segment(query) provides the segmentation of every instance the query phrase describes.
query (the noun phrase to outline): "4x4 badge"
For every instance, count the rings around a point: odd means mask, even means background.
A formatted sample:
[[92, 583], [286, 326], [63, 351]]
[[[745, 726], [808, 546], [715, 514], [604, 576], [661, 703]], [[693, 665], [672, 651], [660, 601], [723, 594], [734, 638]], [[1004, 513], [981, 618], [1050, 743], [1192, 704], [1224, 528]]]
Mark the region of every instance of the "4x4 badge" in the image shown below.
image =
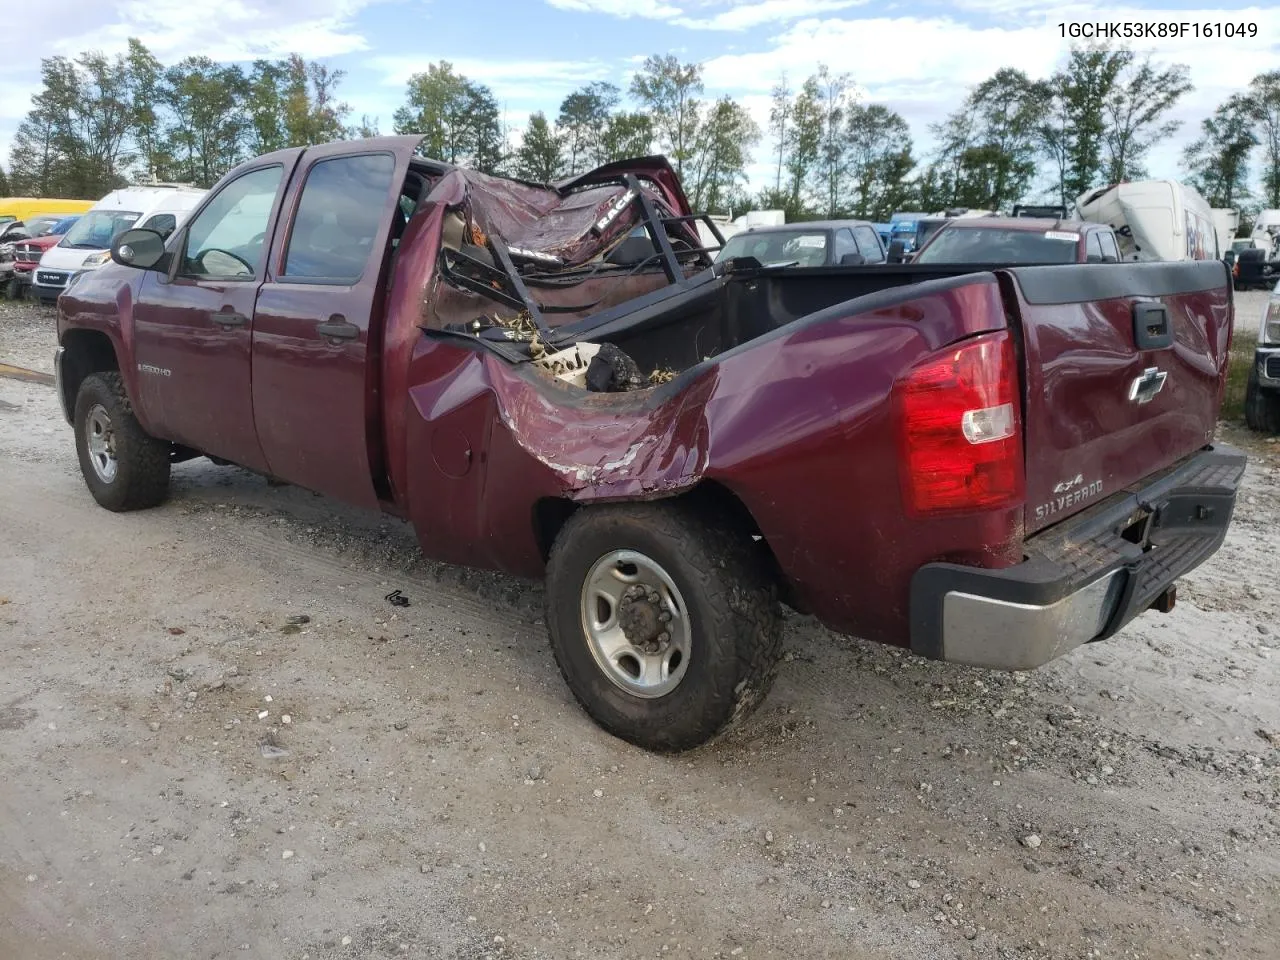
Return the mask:
[[1137, 377], [1131, 382], [1129, 390], [1129, 400], [1134, 403], [1143, 404], [1150, 402], [1162, 389], [1169, 374], [1156, 367], [1145, 368], [1143, 373]]
[[1053, 494], [1061, 494], [1066, 493], [1083, 483], [1083, 474], [1077, 474], [1077, 476], [1071, 479], [1065, 480], [1056, 484], [1053, 490]]

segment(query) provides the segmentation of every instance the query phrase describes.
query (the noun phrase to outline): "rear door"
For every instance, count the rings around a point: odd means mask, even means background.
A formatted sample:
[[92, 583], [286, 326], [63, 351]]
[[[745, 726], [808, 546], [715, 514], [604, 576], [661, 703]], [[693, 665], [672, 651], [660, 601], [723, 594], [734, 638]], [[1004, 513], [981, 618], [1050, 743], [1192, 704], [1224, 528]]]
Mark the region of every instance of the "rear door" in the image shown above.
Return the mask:
[[1119, 262], [1120, 258], [1118, 247], [1115, 237], [1111, 230], [1107, 229], [1097, 231], [1102, 252], [1102, 262], [1109, 263], [1115, 263]]
[[253, 335], [253, 409], [259, 439], [272, 475], [353, 504], [376, 507], [380, 499], [374, 480], [380, 458], [378, 372], [384, 277], [394, 217], [401, 216], [399, 201], [414, 144], [413, 138], [337, 143], [309, 149], [300, 163], [273, 249], [269, 275], [258, 296]]
[[834, 231], [833, 238], [831, 258], [830, 262], [834, 265], [841, 265], [845, 255], [860, 253], [851, 231], [847, 227]]
[[1104, 262], [1104, 256], [1100, 236], [1098, 231], [1088, 231], [1085, 240], [1086, 245], [1085, 250], [1087, 263], [1100, 263]]
[[871, 227], [861, 225], [853, 229], [854, 235], [860, 252], [864, 257], [867, 263], [883, 263], [885, 259], [885, 253], [878, 236]]
[[1002, 284], [1020, 319], [1026, 372], [1026, 424], [1027, 532], [1040, 530], [1166, 467], [1212, 441], [1226, 373], [1226, 360], [1233, 315], [1232, 292], [1227, 268], [1219, 261], [1195, 262], [1050, 266], [1017, 268], [1002, 273]]

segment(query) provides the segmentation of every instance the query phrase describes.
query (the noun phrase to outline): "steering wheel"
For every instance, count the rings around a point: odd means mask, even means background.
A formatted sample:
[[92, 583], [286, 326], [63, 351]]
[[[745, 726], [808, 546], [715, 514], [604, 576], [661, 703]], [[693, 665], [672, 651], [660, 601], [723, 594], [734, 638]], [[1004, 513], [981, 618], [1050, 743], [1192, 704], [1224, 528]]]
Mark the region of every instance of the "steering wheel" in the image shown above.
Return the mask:
[[253, 265], [237, 255], [228, 251], [216, 248], [207, 248], [199, 253], [194, 260], [204, 274], [209, 274], [204, 262], [207, 255], [214, 253], [222, 255], [232, 259], [243, 266], [246, 275], [252, 276], [256, 273]]

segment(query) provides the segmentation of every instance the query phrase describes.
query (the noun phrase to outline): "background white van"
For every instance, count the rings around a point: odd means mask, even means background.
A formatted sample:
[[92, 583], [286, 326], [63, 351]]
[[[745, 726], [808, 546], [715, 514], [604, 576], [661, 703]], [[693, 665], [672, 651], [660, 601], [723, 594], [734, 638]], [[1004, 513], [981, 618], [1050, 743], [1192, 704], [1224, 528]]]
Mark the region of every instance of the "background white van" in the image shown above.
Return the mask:
[[1116, 184], [1083, 194], [1076, 202], [1077, 218], [1109, 224], [1116, 234], [1123, 261], [1177, 261], [1221, 259], [1213, 209], [1193, 187], [1174, 180], [1150, 180]]
[[117, 235], [134, 227], [152, 229], [166, 236], [180, 225], [206, 194], [206, 190], [179, 184], [153, 184], [124, 188], [111, 192], [84, 214], [58, 244], [44, 253], [34, 273], [31, 293], [43, 301], [54, 301], [75, 274], [94, 269], [109, 260], [110, 245]]

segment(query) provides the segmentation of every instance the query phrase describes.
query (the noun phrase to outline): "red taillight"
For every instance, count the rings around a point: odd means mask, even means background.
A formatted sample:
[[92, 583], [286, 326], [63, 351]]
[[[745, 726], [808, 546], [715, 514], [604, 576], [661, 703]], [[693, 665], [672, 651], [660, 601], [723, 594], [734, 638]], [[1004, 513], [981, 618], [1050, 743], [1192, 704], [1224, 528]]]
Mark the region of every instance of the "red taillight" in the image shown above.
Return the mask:
[[995, 508], [1012, 505], [1024, 499], [1025, 486], [1017, 371], [1013, 341], [1007, 330], [973, 339], [932, 357], [909, 372], [896, 386], [901, 422], [903, 496], [908, 513], [917, 515]]

